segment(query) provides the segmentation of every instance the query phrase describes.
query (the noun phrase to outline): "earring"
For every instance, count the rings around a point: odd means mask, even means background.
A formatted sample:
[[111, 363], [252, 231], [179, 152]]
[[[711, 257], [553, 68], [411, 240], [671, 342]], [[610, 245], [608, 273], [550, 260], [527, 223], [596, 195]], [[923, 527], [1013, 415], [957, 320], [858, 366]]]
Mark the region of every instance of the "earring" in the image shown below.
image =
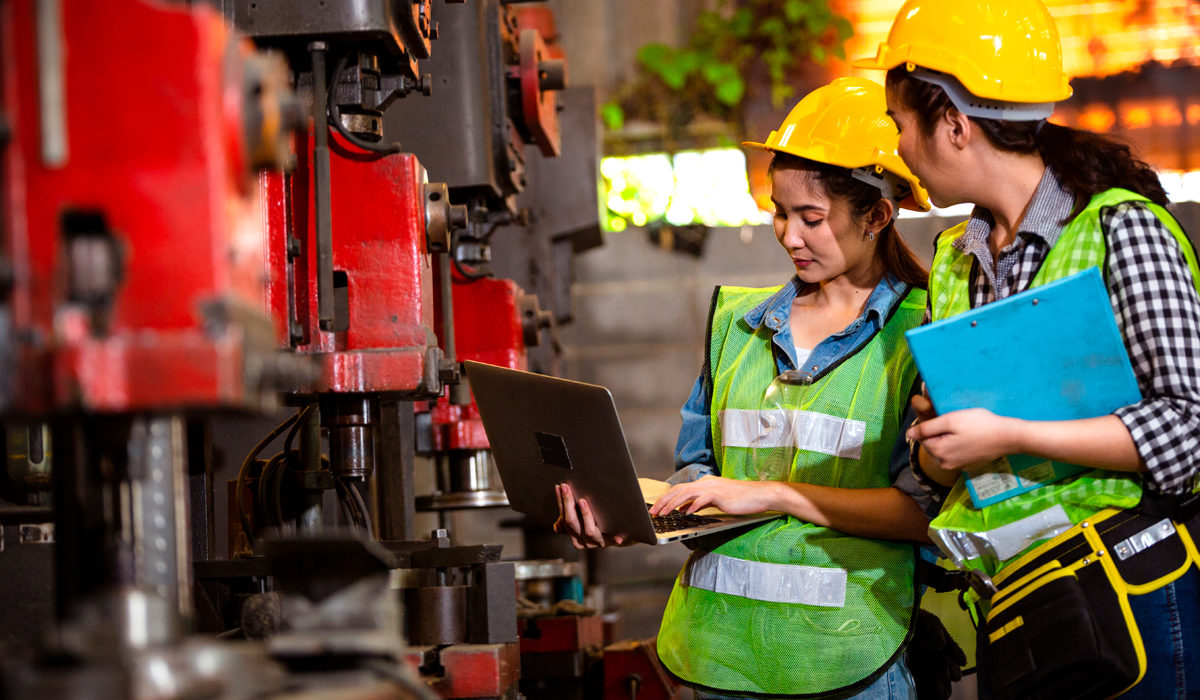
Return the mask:
[[875, 240], [875, 232], [871, 231], [866, 231], [866, 236], [868, 240], [873, 241]]

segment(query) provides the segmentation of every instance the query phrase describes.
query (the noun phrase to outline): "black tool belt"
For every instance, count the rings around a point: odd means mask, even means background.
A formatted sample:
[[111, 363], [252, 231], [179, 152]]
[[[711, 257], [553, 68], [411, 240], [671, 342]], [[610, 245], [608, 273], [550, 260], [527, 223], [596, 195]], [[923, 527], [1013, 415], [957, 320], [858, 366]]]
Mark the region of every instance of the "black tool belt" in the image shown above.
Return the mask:
[[1132, 510], [1105, 510], [1010, 563], [992, 579], [976, 574], [971, 586], [985, 603], [982, 624], [992, 676], [993, 695], [997, 700], [1113, 697], [1139, 683], [1146, 667], [1144, 647], [1128, 602], [1129, 596], [1148, 593], [1169, 584], [1200, 563], [1200, 555], [1188, 529], [1200, 533], [1199, 499], [1191, 499], [1191, 511], [1176, 502], [1158, 507], [1149, 498]]

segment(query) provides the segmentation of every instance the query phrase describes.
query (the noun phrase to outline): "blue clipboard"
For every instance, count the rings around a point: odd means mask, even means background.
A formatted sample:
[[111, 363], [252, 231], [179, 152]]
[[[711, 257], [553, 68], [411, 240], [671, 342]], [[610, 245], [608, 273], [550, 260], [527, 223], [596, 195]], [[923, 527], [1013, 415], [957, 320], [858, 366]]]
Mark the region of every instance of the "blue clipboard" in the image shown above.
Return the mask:
[[[950, 318], [907, 331], [906, 338], [935, 409], [940, 414], [971, 407], [986, 408], [999, 415], [1035, 420], [1062, 420], [1096, 417], [1141, 400], [1141, 395], [1098, 268], [1092, 268]], [[966, 485], [976, 506], [983, 507], [1083, 471], [1081, 467], [1024, 455], [1009, 455], [968, 476]]]

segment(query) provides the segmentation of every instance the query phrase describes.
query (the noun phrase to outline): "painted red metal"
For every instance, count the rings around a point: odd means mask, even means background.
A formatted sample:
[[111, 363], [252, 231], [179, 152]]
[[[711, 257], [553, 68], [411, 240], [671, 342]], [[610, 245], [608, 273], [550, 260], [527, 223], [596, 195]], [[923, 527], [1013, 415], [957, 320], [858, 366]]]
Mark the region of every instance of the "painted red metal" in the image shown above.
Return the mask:
[[[468, 280], [455, 272], [452, 285], [454, 309], [455, 347], [458, 361], [473, 360], [518, 369], [525, 369], [527, 365], [520, 306], [523, 290], [513, 280], [489, 278]], [[439, 338], [443, 336], [440, 301], [437, 306], [435, 329]]]
[[[316, 236], [311, 134], [296, 139], [297, 168], [289, 175], [269, 174], [262, 175], [265, 220], [268, 231], [268, 294], [271, 311], [281, 325], [292, 329], [290, 346], [316, 357], [323, 370], [316, 384], [293, 387], [296, 392], [393, 392], [417, 396], [430, 394], [429, 374], [436, 376], [435, 335], [431, 262], [426, 248], [424, 194], [425, 171], [413, 154], [400, 153], [382, 157], [361, 155], [336, 134], [331, 132], [331, 194], [333, 269], [345, 274], [348, 298], [348, 328], [340, 332], [321, 331], [318, 324]], [[289, 240], [296, 257], [289, 257]]]
[[431, 410], [433, 430], [432, 450], [439, 452], [450, 450], [467, 450], [486, 449], [490, 447], [478, 410], [474, 402], [464, 406], [450, 404], [446, 398], [442, 396]]
[[557, 93], [542, 86], [542, 62], [549, 59], [551, 55], [538, 31], [524, 28], [519, 35], [519, 65], [517, 69], [520, 85], [522, 114], [526, 128], [544, 156], [556, 157], [562, 148], [557, 111]]
[[[440, 697], [446, 699], [508, 697], [508, 691], [514, 687], [519, 679], [521, 670], [519, 649], [516, 643], [509, 644], [451, 645], [437, 650], [438, 663], [443, 669], [441, 676], [424, 678], [432, 690]], [[433, 653], [428, 647], [411, 648], [405, 660], [415, 668], [420, 669], [424, 653]]]
[[514, 12], [517, 26], [520, 30], [533, 29], [540, 35], [546, 47], [548, 57], [554, 59], [565, 59], [565, 53], [560, 43], [560, 35], [557, 29], [553, 8], [542, 6], [522, 6], [518, 5], [509, 9]]
[[675, 700], [679, 693], [679, 686], [668, 676], [658, 659], [655, 649], [656, 639], [620, 641], [603, 649], [604, 700]]
[[[254, 406], [272, 399], [255, 372], [276, 352], [262, 291], [263, 243], [253, 181], [245, 176], [241, 62], [251, 49], [232, 38], [218, 15], [203, 4], [192, 6], [135, 0], [94, 0], [61, 4], [58, 26], [41, 33], [42, 52], [61, 59], [61, 72], [38, 56], [37, 2], [0, 3], [0, 103], [11, 133], [0, 172], [2, 254], [12, 269], [12, 290], [6, 302], [14, 358], [0, 372], [2, 410], [39, 415], [61, 410], [126, 411], [181, 407]], [[95, 224], [114, 245], [120, 275], [102, 325], [79, 320], [83, 305], [69, 298], [64, 222], [75, 215]], [[44, 155], [43, 148], [54, 139], [53, 118], [63, 117], [63, 158]], [[61, 109], [43, 109], [39, 99], [56, 83], [65, 99]]]
[[572, 615], [520, 619], [518, 623], [518, 632], [520, 636], [521, 654], [569, 652], [580, 651], [589, 647], [600, 647], [603, 643], [603, 626], [601, 616], [597, 614], [576, 616]]
[[[454, 308], [456, 352], [458, 361], [473, 360], [523, 370], [528, 368], [521, 317], [520, 301], [524, 292], [513, 280], [488, 278], [469, 280], [456, 272], [452, 288]], [[490, 445], [474, 402], [463, 406], [450, 404], [446, 396], [441, 396], [433, 406], [417, 405], [417, 412], [430, 411], [432, 421], [432, 447], [433, 451], [489, 449]], [[438, 336], [442, 337], [440, 300], [436, 315]]]

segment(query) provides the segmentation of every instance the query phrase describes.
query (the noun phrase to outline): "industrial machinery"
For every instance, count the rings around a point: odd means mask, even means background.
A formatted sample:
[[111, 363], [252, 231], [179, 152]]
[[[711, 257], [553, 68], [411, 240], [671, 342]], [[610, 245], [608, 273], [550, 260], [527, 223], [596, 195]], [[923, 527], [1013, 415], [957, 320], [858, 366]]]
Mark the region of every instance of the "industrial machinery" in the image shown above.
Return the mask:
[[[553, 15], [548, 8], [483, 0], [449, 13], [443, 0], [433, 3], [443, 29], [439, 49], [428, 63], [435, 87], [429, 99], [399, 104], [384, 120], [411, 135], [414, 151], [448, 183], [450, 200], [468, 211], [466, 226], [454, 233], [450, 250], [435, 273], [443, 293], [439, 296], [437, 329], [446, 351], [458, 361], [475, 360], [527, 370], [533, 352], [535, 369], [553, 373], [556, 369], [555, 324], [569, 321], [570, 256], [600, 243], [594, 191], [598, 168], [594, 97], [589, 89], [567, 91], [567, 61], [555, 40]], [[418, 440], [421, 452], [433, 456], [437, 466], [437, 490], [418, 499], [418, 509], [440, 511], [508, 505], [487, 454], [487, 441], [466, 385], [461, 383], [435, 403], [418, 408]], [[576, 128], [564, 133], [561, 127], [564, 117]], [[444, 139], [446, 133], [462, 134], [460, 138]]]
[[[499, 546], [453, 546], [444, 527], [425, 540], [414, 533], [414, 400], [467, 405], [470, 395], [458, 381], [455, 324], [446, 325], [455, 300], [448, 272], [469, 241], [462, 235], [488, 223], [487, 202], [460, 203], [449, 187], [428, 181], [458, 174], [461, 163], [428, 163], [422, 150], [426, 129], [436, 128], [439, 141], [476, 139], [470, 124], [454, 125], [451, 111], [437, 105], [439, 95], [476, 94], [485, 99], [507, 101], [508, 77], [494, 84], [454, 83], [463, 77], [437, 63], [437, 57], [505, 43], [500, 55], [518, 55], [520, 47], [495, 31], [464, 30], [459, 18], [478, 14], [478, 6], [455, 3], [357, 1], [331, 8], [320, 2], [222, 2], [222, 11], [261, 47], [283, 51], [293, 69], [293, 82], [311, 107], [312, 129], [294, 142], [295, 169], [263, 176], [265, 219], [269, 236], [268, 293], [272, 314], [288, 331], [285, 347], [318, 360], [319, 378], [286, 388], [287, 400], [299, 407], [290, 431], [300, 442], [294, 454], [287, 439], [282, 456], [264, 462], [247, 458], [234, 486], [230, 511], [239, 513], [232, 527], [244, 533], [233, 556], [251, 555], [257, 536], [296, 533], [312, 541], [338, 519], [376, 542], [404, 602], [404, 628], [412, 661], [443, 697], [507, 697], [515, 694], [518, 671], [514, 565], [500, 561]], [[486, 308], [475, 337], [524, 354], [520, 310], [511, 305]], [[203, 567], [206, 580], [234, 586], [233, 578], [279, 572], [270, 553], [278, 543], [264, 543], [262, 554], [237, 563]], [[513, 128], [501, 134], [500, 148], [520, 156], [526, 136]], [[534, 74], [518, 80], [546, 103], [552, 86]], [[505, 222], [518, 216], [512, 201], [525, 182], [509, 177]], [[333, 487], [343, 515], [322, 514], [322, 491]], [[531, 69], [554, 66], [526, 47], [524, 65]], [[482, 675], [497, 683], [487, 692], [464, 682]], [[480, 286], [497, 285], [514, 299], [512, 281], [490, 279]], [[555, 114], [552, 103], [537, 118], [549, 124]], [[409, 113], [424, 102], [432, 106], [420, 118]], [[321, 434], [328, 436], [327, 461], [322, 455]], [[498, 18], [501, 7], [493, 2], [486, 8]], [[537, 43], [537, 32], [525, 34], [526, 43]], [[278, 634], [270, 647], [280, 650]]]
[[276, 404], [277, 390], [308, 375], [308, 362], [281, 351], [263, 300], [263, 252], [254, 169], [282, 166], [290, 130], [299, 118], [282, 61], [256, 52], [208, 8], [119, 0], [98, 0], [85, 4], [0, 2], [0, 119], [4, 124], [0, 176], [3, 277], [0, 301], [0, 396], [9, 453], [4, 525], [18, 524], [24, 543], [54, 541], [54, 633], [35, 656], [5, 658], [12, 668], [2, 676], [3, 693], [15, 697], [129, 697], [166, 693], [163, 683], [192, 687], [214, 682], [194, 665], [196, 653], [179, 657], [192, 608], [188, 466], [202, 449], [193, 420], [218, 411], [256, 411]]
[[[594, 96], [589, 89], [566, 88], [566, 68], [548, 8], [498, 0], [149, 0], [0, 0], [0, 405], [7, 459], [0, 481], [0, 590], [25, 600], [0, 628], [0, 697], [298, 697], [316, 688], [347, 698], [515, 698], [601, 688], [599, 615], [583, 609], [518, 615], [517, 591], [552, 577], [559, 592], [578, 589], [578, 566], [561, 562], [503, 560], [500, 545], [454, 543], [445, 516], [432, 531], [417, 532], [416, 514], [505, 506], [459, 361], [472, 359], [556, 373], [556, 327], [570, 320], [571, 257], [600, 242], [595, 197], [597, 146]], [[213, 431], [213, 419], [252, 422], [284, 407], [285, 421], [230, 463], [230, 437]], [[422, 496], [414, 485], [418, 454], [438, 465], [437, 490]], [[554, 552], [551, 533], [529, 532], [527, 552]], [[541, 632], [586, 629], [564, 648]]]

